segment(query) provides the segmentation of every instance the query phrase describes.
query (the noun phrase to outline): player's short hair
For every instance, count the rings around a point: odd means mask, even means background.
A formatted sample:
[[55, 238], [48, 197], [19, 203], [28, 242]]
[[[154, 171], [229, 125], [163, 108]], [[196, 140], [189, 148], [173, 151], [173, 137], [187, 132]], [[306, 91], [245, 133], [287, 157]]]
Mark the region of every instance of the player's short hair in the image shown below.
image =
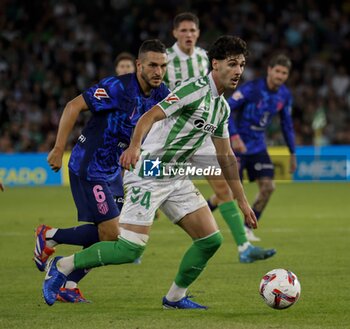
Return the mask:
[[115, 59], [114, 64], [116, 66], [118, 65], [120, 61], [125, 60], [129, 60], [133, 62], [134, 64], [135, 62], [135, 56], [128, 52], [121, 52], [121, 53], [117, 55]]
[[283, 66], [287, 68], [288, 68], [289, 72], [292, 68], [292, 63], [290, 58], [284, 54], [280, 53], [272, 56], [269, 61], [268, 64], [269, 67], [274, 67], [277, 65]]
[[175, 17], [173, 21], [173, 28], [176, 29], [178, 28], [181, 22], [185, 21], [189, 21], [194, 22], [197, 28], [199, 28], [199, 21], [198, 17], [194, 14], [190, 12], [183, 12], [185, 13], [181, 13], [176, 16]]
[[138, 55], [139, 59], [143, 53], [144, 54], [151, 51], [153, 52], [162, 53], [166, 53], [166, 46], [158, 39], [152, 39], [148, 40], [145, 40], [141, 45], [139, 49]]
[[223, 60], [229, 57], [238, 55], [242, 54], [247, 58], [249, 54], [246, 42], [242, 39], [236, 36], [225, 35], [218, 38], [210, 47], [208, 51], [208, 57], [210, 66], [210, 70], [212, 70], [212, 60], [214, 59], [219, 60]]

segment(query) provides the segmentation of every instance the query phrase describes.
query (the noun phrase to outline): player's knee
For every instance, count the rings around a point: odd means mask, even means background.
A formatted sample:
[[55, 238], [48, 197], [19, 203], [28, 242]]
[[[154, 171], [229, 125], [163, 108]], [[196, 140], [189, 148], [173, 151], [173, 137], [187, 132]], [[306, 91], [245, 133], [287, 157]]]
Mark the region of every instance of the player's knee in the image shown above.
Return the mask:
[[149, 236], [145, 234], [138, 233], [128, 230], [122, 228], [121, 231], [120, 235], [121, 239], [127, 244], [128, 253], [125, 253], [125, 262], [133, 263], [131, 262], [133, 262], [141, 256], [144, 250], [148, 240]]
[[195, 244], [201, 249], [207, 253], [212, 254], [213, 254], [219, 249], [223, 242], [223, 238], [222, 234], [218, 231], [213, 234], [209, 236], [195, 241]]
[[140, 246], [134, 245], [130, 245], [130, 243], [127, 247], [127, 252], [124, 253], [124, 263], [133, 263], [133, 262], [141, 257], [143, 253], [144, 250], [144, 246], [141, 250]]
[[117, 240], [120, 233], [118, 222], [117, 220], [113, 219], [114, 220], [107, 221], [102, 223], [98, 225], [98, 232], [100, 241], [115, 241]]
[[274, 182], [272, 181], [270, 182], [268, 183], [270, 184], [267, 184], [266, 190], [269, 195], [270, 195], [274, 192], [276, 187], [275, 186]]
[[219, 232], [218, 231], [215, 235], [215, 239], [213, 241], [210, 246], [211, 249], [217, 251], [219, 249], [223, 242], [223, 237], [221, 233]]
[[275, 190], [275, 185], [273, 181], [271, 180], [272, 181], [267, 181], [262, 184], [260, 189], [262, 194], [268, 196], [270, 196]]

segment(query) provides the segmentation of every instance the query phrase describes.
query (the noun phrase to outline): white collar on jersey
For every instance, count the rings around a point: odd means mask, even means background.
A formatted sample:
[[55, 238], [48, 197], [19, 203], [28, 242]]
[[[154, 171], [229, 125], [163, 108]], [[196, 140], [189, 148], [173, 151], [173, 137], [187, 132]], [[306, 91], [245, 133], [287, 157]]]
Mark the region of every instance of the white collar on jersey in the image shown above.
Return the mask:
[[212, 76], [212, 72], [211, 71], [208, 75], [209, 79], [210, 88], [212, 92], [212, 94], [214, 98], [219, 97], [221, 96], [219, 94], [213, 78]]
[[180, 59], [185, 60], [186, 60], [195, 56], [195, 50], [191, 56], [190, 56], [183, 52], [179, 47], [177, 42], [176, 42], [173, 47], [175, 52], [177, 53], [180, 58]]

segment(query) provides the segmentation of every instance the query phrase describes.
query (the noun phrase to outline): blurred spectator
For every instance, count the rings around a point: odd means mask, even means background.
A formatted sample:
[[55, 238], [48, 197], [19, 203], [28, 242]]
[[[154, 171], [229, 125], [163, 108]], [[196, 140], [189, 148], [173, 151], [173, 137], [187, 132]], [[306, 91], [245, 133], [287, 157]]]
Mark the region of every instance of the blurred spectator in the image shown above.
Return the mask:
[[114, 62], [116, 76], [135, 72], [135, 57], [131, 54], [127, 52], [123, 52], [119, 54], [118, 54]]
[[[306, 2], [299, 0], [283, 4], [279, 1], [258, 2], [251, 0], [234, 2], [201, 0], [169, 0], [165, 2], [153, 0], [138, 0], [70, 1], [66, 0], [38, 1], [2, 0], [0, 4], [0, 152], [48, 152], [52, 146], [51, 132], [56, 134], [58, 123], [64, 104], [75, 95], [107, 75], [115, 75], [113, 55], [123, 52], [136, 53], [141, 42], [147, 38], [159, 38], [168, 46], [172, 46], [172, 17], [179, 12], [190, 11], [196, 13], [201, 22], [201, 37], [199, 45], [204, 48], [220, 34], [235, 34], [246, 40], [251, 51], [243, 81], [252, 79], [264, 73], [267, 58], [277, 50], [288, 53], [293, 62], [293, 72], [287, 84], [295, 97], [293, 117], [297, 143], [306, 145], [315, 143], [312, 123], [316, 113], [321, 107], [325, 113], [327, 125], [321, 130], [323, 143], [338, 144], [349, 144], [350, 139], [350, 7], [347, 0], [339, 0], [323, 3], [312, 0]], [[268, 137], [270, 145], [277, 145], [283, 141], [281, 134], [272, 127]], [[85, 121], [81, 118], [69, 144], [73, 145]]]

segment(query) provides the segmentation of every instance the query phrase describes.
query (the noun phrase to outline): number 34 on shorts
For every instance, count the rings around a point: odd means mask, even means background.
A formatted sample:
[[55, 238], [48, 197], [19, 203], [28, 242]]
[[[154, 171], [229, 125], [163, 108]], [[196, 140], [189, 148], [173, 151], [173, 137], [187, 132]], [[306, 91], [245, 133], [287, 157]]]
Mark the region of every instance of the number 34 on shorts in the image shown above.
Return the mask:
[[135, 204], [136, 203], [140, 203], [140, 205], [144, 207], [148, 210], [150, 207], [151, 197], [151, 193], [150, 191], [146, 191], [146, 192], [141, 191], [141, 187], [132, 187], [131, 190], [130, 197], [130, 201]]

